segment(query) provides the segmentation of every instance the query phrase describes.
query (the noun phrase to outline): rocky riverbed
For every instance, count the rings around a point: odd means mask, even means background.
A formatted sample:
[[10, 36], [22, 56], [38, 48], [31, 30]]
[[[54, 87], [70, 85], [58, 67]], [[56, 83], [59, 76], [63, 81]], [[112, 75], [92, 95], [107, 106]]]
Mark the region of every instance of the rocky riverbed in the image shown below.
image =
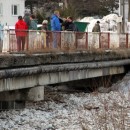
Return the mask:
[[57, 92], [56, 91], [50, 92], [45, 92], [45, 100], [40, 102], [29, 102], [26, 104], [26, 108], [22, 110], [13, 110], [0, 112], [0, 130], [130, 130], [130, 96], [129, 92], [130, 80], [126, 80], [122, 81], [117, 84], [113, 85], [114, 87], [107, 93], [94, 92], [90, 93], [79, 92], [77, 93], [73, 92], [69, 93]]

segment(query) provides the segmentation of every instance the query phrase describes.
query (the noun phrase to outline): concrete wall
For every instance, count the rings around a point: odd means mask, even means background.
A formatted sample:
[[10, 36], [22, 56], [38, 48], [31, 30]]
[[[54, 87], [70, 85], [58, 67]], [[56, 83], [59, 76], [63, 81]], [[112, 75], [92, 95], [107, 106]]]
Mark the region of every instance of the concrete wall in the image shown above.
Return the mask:
[[83, 79], [97, 77], [109, 75], [120, 74], [125, 72], [123, 71], [125, 71], [123, 66], [118, 66], [116, 67], [111, 67], [92, 69], [78, 69], [67, 71], [62, 71], [48, 72], [37, 74], [32, 75], [30, 76], [18, 77], [2, 79], [0, 81], [0, 91], [7, 91], [21, 89], [34, 87], [39, 86], [43, 86], [48, 84], [52, 84], [65, 82], [70, 81]]

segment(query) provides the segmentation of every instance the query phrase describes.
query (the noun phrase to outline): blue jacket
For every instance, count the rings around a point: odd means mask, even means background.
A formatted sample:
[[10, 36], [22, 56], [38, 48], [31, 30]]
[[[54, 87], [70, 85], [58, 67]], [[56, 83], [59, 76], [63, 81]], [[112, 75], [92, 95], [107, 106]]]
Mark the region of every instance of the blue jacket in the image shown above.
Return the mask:
[[51, 17], [51, 31], [61, 31], [61, 25], [59, 19], [56, 15], [53, 14]]

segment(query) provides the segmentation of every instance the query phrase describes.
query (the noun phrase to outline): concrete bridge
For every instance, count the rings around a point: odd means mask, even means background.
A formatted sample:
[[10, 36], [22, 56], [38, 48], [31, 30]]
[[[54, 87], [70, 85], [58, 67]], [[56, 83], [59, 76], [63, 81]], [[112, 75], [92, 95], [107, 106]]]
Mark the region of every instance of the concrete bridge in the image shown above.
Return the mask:
[[[95, 52], [84, 51], [63, 53], [63, 52], [56, 53], [32, 54], [29, 55], [25, 54], [19, 54], [1, 55], [0, 58], [0, 92], [1, 109], [12, 108], [16, 108], [16, 109], [23, 106], [23, 104], [26, 100], [30, 100], [34, 101], [43, 100], [44, 98], [44, 85], [46, 85], [65, 82], [77, 80], [90, 78], [103, 76], [119, 74], [126, 73], [126, 68], [124, 67], [130, 65], [130, 50], [126, 49], [128, 50], [121, 50], [93, 51]], [[21, 105], [22, 102], [22, 106]]]
[[[121, 74], [126, 73], [128, 67], [130, 63], [130, 51], [129, 47], [130, 43], [129, 38], [129, 34], [115, 34], [111, 35], [110, 33], [95, 33], [91, 34], [87, 33], [64, 32], [60, 32], [59, 39], [60, 43], [59, 45], [60, 49], [55, 49], [51, 48], [52, 41], [51, 32], [47, 32], [49, 40], [49, 48], [42, 48], [42, 42], [43, 38], [39, 37], [41, 32], [39, 32], [37, 38], [36, 36], [35, 43], [30, 47], [30, 41], [27, 41], [25, 50], [21, 52], [18, 52], [16, 46], [16, 39], [15, 35], [13, 31], [7, 31], [5, 34], [3, 41], [4, 41], [3, 47], [1, 47], [2, 51], [0, 58], [0, 109], [16, 108], [14, 109], [23, 108], [27, 100], [35, 101], [44, 100], [44, 86], [46, 85], [71, 81], [84, 79], [104, 76], [111, 75]], [[45, 41], [48, 39], [44, 39]]]

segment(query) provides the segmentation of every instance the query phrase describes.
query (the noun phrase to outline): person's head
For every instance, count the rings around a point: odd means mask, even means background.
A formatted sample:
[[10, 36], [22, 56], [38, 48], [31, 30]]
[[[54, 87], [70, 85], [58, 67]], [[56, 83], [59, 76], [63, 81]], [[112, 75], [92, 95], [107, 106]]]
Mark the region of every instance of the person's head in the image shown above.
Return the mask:
[[68, 18], [67, 16], [67, 21], [69, 22], [73, 22], [73, 17], [69, 16]]
[[68, 19], [66, 18], [62, 18], [64, 22]]
[[32, 14], [30, 17], [31, 21], [33, 19], [35, 19], [35, 15]]
[[22, 20], [23, 19], [22, 16], [18, 16], [18, 20]]
[[60, 15], [59, 11], [57, 10], [53, 12], [55, 13], [54, 14], [59, 17]]
[[26, 10], [25, 9], [24, 16], [30, 16], [30, 12]]
[[43, 20], [42, 25], [47, 25], [48, 23], [48, 21], [47, 20]]
[[97, 21], [97, 24], [100, 24], [100, 21]]

